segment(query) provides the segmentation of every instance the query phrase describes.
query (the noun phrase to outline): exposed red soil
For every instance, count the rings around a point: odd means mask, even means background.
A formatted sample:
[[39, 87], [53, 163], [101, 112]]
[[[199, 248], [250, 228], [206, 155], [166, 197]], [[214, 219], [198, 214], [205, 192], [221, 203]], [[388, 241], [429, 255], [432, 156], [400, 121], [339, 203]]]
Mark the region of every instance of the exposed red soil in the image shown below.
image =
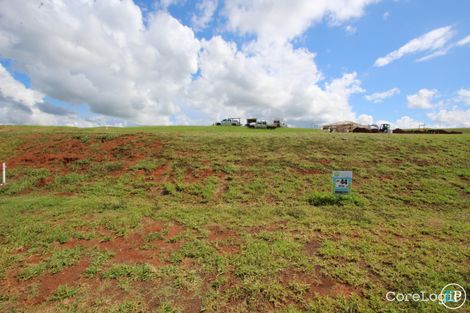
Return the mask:
[[238, 239], [239, 235], [234, 231], [229, 229], [223, 228], [218, 225], [212, 225], [214, 226], [209, 226], [209, 231], [208, 240], [211, 241], [224, 241], [232, 239]]
[[378, 178], [383, 181], [393, 180], [393, 178], [389, 175], [380, 175]]
[[223, 254], [226, 254], [231, 255], [240, 252], [240, 246], [236, 245], [226, 244], [218, 244], [217, 247], [219, 252]]
[[[62, 245], [69, 248], [79, 245], [86, 247], [96, 247], [100, 249], [109, 251], [114, 254], [113, 261], [119, 263], [148, 263], [157, 266], [164, 265], [160, 258], [160, 252], [169, 253], [179, 248], [181, 244], [176, 242], [172, 243], [167, 241], [173, 239], [185, 229], [179, 225], [170, 225], [166, 226], [162, 222], [149, 219], [143, 219], [141, 229], [128, 235], [129, 236], [115, 238], [101, 243], [98, 239], [86, 240], [73, 239]], [[162, 230], [167, 230], [167, 234], [164, 236], [166, 240], [156, 239], [152, 242], [145, 242], [145, 236], [152, 233], [164, 231]], [[150, 244], [152, 249], [141, 249], [144, 244]]]
[[318, 269], [313, 272], [309, 273], [294, 271], [284, 271], [281, 275], [281, 281], [287, 285], [294, 282], [308, 285], [308, 290], [305, 296], [306, 299], [309, 299], [318, 295], [325, 296], [338, 296], [349, 297], [353, 294], [358, 294], [361, 292], [359, 290], [353, 287], [343, 283], [339, 282], [332, 278], [327, 277], [323, 275]]
[[[29, 136], [25, 138], [25, 142], [18, 147], [14, 156], [7, 160], [10, 168], [14, 168], [20, 166], [24, 166], [36, 168], [46, 168], [52, 173], [65, 173], [70, 172], [70, 163], [78, 161], [88, 160], [93, 163], [119, 161], [123, 164], [122, 168], [112, 172], [112, 175], [117, 175], [126, 170], [132, 165], [143, 159], [156, 156], [161, 151], [163, 144], [157, 140], [152, 140], [144, 135], [123, 135], [107, 139], [92, 134], [86, 142], [71, 136], [57, 134], [59, 135], [49, 135], [47, 141], [40, 141], [41, 137], [37, 136]], [[87, 168], [87, 164], [83, 165], [85, 171]], [[49, 182], [45, 181], [40, 183], [44, 184]]]
[[80, 159], [83, 155], [83, 159], [90, 155], [90, 151], [89, 147], [80, 141], [75, 139], [67, 139], [62, 136], [52, 135], [47, 142], [41, 142], [37, 140], [28, 140], [17, 148], [17, 152], [15, 156], [7, 161], [10, 165], [13, 168], [19, 165], [24, 165], [39, 168], [47, 168], [51, 170], [62, 168], [66, 164]]
[[310, 255], [315, 255], [320, 247], [321, 247], [321, 242], [317, 240], [313, 239], [304, 245], [304, 248], [306, 252]]
[[223, 254], [234, 254], [239, 252], [240, 248], [237, 243], [240, 238], [238, 233], [232, 230], [220, 227], [219, 225], [213, 225], [209, 226], [209, 230], [208, 241], [217, 243], [215, 244], [219, 252]]
[[59, 286], [65, 284], [70, 286], [75, 284], [79, 280], [81, 275], [89, 265], [89, 257], [85, 257], [76, 264], [67, 268], [60, 272], [55, 274], [50, 274], [43, 276], [40, 280], [39, 294], [34, 300], [35, 303], [39, 303], [45, 300], [50, 297]]
[[183, 232], [184, 229], [185, 228], [180, 225], [175, 224], [167, 227], [168, 233], [166, 236], [166, 238], [171, 239], [173, 239], [178, 235]]
[[43, 256], [39, 254], [34, 254], [30, 256], [24, 261], [29, 265], [33, 265], [37, 264], [41, 261]]
[[[184, 230], [183, 226], [175, 224], [166, 224], [160, 221], [156, 221], [149, 218], [145, 218], [138, 229], [127, 236], [114, 238], [108, 241], [101, 242], [99, 238], [94, 238], [90, 240], [72, 239], [63, 244], [55, 243], [56, 249], [62, 249], [80, 246], [89, 249], [95, 248], [112, 252], [114, 256], [109, 262], [116, 263], [146, 263], [159, 267], [165, 264], [161, 259], [162, 254], [168, 255], [180, 247], [182, 243], [170, 240], [175, 238]], [[90, 263], [90, 256], [85, 256], [76, 264], [66, 268], [57, 274], [46, 273], [36, 278], [23, 281], [17, 277], [18, 273], [25, 267], [37, 264], [44, 260], [44, 255], [34, 254], [25, 259], [23, 268], [12, 268], [6, 273], [5, 278], [0, 280], [0, 288], [19, 297], [19, 302], [29, 305], [36, 305], [49, 299], [58, 286], [66, 284], [71, 286], [80, 283], [100, 285], [102, 280], [86, 278], [82, 275]], [[91, 231], [108, 236], [111, 232], [101, 227], [92, 230], [85, 226], [77, 228], [83, 231]], [[157, 232], [162, 232], [162, 238], [158, 238], [150, 242], [146, 242], [146, 235]], [[37, 285], [37, 295], [31, 299], [29, 290], [35, 287]], [[21, 247], [17, 253], [27, 253], [27, 248]], [[141, 249], [143, 244], [147, 245], [146, 250]]]
[[212, 168], [206, 168], [202, 169], [198, 169], [193, 171], [188, 170], [186, 173], [184, 180], [187, 183], [194, 183], [199, 182], [204, 180], [208, 177], [213, 175], [214, 172]]
[[152, 180], [158, 182], [165, 182], [169, 178], [171, 171], [171, 170], [168, 164], [165, 164], [161, 166], [152, 171], [150, 175], [151, 179]]
[[331, 160], [325, 159], [320, 159], [319, 162], [320, 163], [324, 165], [330, 164], [331, 162]]
[[193, 293], [185, 290], [180, 293], [180, 295], [178, 301], [179, 306], [180, 306], [183, 312], [188, 313], [197, 313], [201, 312], [202, 304], [202, 299]]

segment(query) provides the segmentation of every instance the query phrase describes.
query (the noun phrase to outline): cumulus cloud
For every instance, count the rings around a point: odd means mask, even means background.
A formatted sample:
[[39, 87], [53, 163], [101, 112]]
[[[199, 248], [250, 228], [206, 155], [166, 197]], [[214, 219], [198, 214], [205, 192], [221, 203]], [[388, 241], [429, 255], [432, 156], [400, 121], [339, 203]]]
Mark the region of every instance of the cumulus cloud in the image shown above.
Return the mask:
[[370, 4], [376, 2], [376, 0], [357, 0], [353, 1], [343, 0], [321, 0], [313, 1], [309, 0], [287, 1], [240, 0], [230, 0], [225, 2], [224, 13], [228, 20], [227, 25], [230, 30], [239, 32], [243, 34], [249, 33], [257, 35], [260, 40], [267, 41], [275, 41], [284, 42], [292, 39], [300, 35], [313, 24], [326, 18], [333, 24], [339, 24], [352, 18], [357, 18], [363, 15], [365, 7]]
[[454, 37], [455, 32], [452, 26], [446, 26], [431, 31], [410, 41], [398, 49], [389, 53], [386, 56], [378, 58], [373, 65], [377, 67], [382, 67], [409, 54], [413, 54], [419, 52], [431, 52], [430, 56], [419, 59], [421, 61], [428, 60], [437, 56], [446, 54], [449, 50], [445, 45]]
[[143, 124], [168, 124], [172, 115], [180, 113], [178, 104], [186, 87], [191, 81], [191, 75], [197, 71], [197, 61], [199, 42], [194, 36], [193, 31], [165, 12], [149, 13], [146, 26], [144, 25], [140, 8], [130, 0], [88, 1], [57, 0], [44, 2], [42, 6], [30, 1], [0, 1], [0, 11], [2, 15], [0, 22], [0, 54], [3, 58], [12, 59], [17, 68], [28, 75], [35, 89], [51, 97], [74, 104], [87, 104], [92, 112], [126, 119]]
[[428, 113], [427, 116], [432, 120], [436, 127], [470, 127], [470, 109], [464, 110], [460, 109], [456, 109], [450, 110], [442, 109], [441, 111]]
[[464, 103], [462, 104], [470, 105], [470, 89], [460, 89], [457, 94], [457, 96], [456, 101], [459, 102]]
[[438, 90], [420, 89], [417, 94], [407, 96], [408, 106], [409, 108], [428, 109], [433, 107], [432, 99], [436, 96]]
[[412, 128], [419, 128], [419, 126], [423, 123], [412, 118], [408, 116], [403, 116], [391, 124], [391, 125], [394, 128], [399, 128], [403, 129]]
[[[366, 5], [375, 1], [371, 0], [345, 1], [322, 1], [312, 5], [312, 1], [298, 1], [294, 3], [275, 2], [227, 1], [224, 8], [230, 27], [244, 33], [257, 33], [257, 38], [246, 42], [240, 47], [217, 36], [202, 42], [196, 38], [192, 29], [180, 23], [165, 10], [147, 13], [145, 23], [140, 9], [132, 0], [87, 1], [56, 0], [46, 1], [39, 7], [36, 2], [20, 1], [0, 1], [0, 57], [12, 60], [14, 68], [30, 77], [34, 92], [75, 105], [84, 105], [101, 118], [91, 123], [103, 123], [103, 115], [140, 124], [156, 124], [187, 123], [195, 118], [186, 115], [186, 111], [196, 116], [198, 121], [224, 114], [290, 118], [293, 123], [331, 122], [340, 119], [356, 119], [348, 100], [351, 95], [362, 91], [356, 73], [346, 73], [340, 77], [326, 80], [316, 66], [314, 54], [306, 49], [294, 48], [290, 40], [299, 35], [311, 24], [327, 17], [331, 23], [339, 23], [361, 16]], [[32, 109], [16, 100], [15, 111], [22, 105], [24, 110], [33, 110], [36, 117], [45, 114], [70, 118], [70, 113], [47, 102], [36, 99]], [[217, 7], [217, 0], [205, 0], [199, 6], [200, 12], [193, 20], [194, 26], [203, 27], [210, 21]], [[165, 8], [180, 2], [172, 0], [158, 2], [157, 7]], [[261, 40], [270, 30], [279, 40]], [[272, 12], [267, 15], [263, 8], [269, 8]], [[24, 116], [23, 124], [29, 120]]]
[[373, 117], [370, 115], [363, 114], [359, 116], [359, 117], [356, 121], [359, 123], [367, 125], [374, 124], [374, 123], [378, 125], [385, 124], [390, 124], [392, 129], [397, 128], [405, 129], [414, 128], [419, 128], [419, 126], [423, 124], [421, 121], [416, 120], [411, 117], [406, 115], [401, 117], [395, 121], [381, 120], [374, 121]]
[[212, 18], [217, 8], [217, 5], [218, 1], [216, 0], [201, 0], [203, 1], [199, 3], [196, 5], [198, 12], [199, 10], [198, 14], [194, 14], [192, 17], [192, 22], [193, 28], [197, 31], [199, 31], [205, 29]]
[[373, 123], [373, 117], [370, 115], [364, 114], [360, 114], [356, 121], [356, 122], [360, 124], [367, 125], [369, 125]]
[[384, 101], [386, 99], [400, 93], [400, 89], [398, 88], [394, 88], [387, 90], [387, 91], [375, 93], [368, 95], [365, 96], [365, 98], [369, 101], [376, 103], [380, 103]]
[[44, 94], [38, 91], [26, 87], [21, 83], [14, 79], [8, 71], [0, 64], [0, 124], [21, 124], [50, 125], [88, 126], [95, 126], [95, 123], [80, 118], [62, 108], [54, 106], [44, 101]]
[[314, 61], [315, 55], [305, 49], [296, 49], [289, 43], [280, 44], [252, 42], [241, 49], [233, 42], [226, 41], [218, 35], [209, 40], [201, 42], [203, 47], [200, 57], [200, 76], [192, 82], [189, 94], [196, 108], [209, 114], [219, 113], [219, 119], [222, 115], [239, 116], [262, 116], [267, 118], [282, 117], [297, 125], [304, 125], [314, 122], [324, 122], [335, 121], [339, 119], [355, 119], [348, 101], [350, 95], [362, 91], [355, 73], [348, 73], [321, 86], [320, 82], [323, 78]]

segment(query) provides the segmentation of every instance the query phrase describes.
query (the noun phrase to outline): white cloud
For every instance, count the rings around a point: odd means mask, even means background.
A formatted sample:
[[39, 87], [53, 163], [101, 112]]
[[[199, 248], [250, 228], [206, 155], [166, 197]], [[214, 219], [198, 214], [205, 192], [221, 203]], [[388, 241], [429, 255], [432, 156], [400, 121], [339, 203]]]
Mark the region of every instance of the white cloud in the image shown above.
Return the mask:
[[383, 19], [386, 20], [388, 20], [389, 16], [390, 18], [390, 14], [387, 10], [383, 15]]
[[[377, 67], [381, 67], [386, 65], [409, 54], [413, 54], [419, 52], [430, 51], [434, 53], [438, 53], [440, 55], [446, 54], [448, 50], [445, 49], [445, 46], [454, 35], [455, 33], [452, 26], [448, 26], [436, 29], [429, 32], [408, 42], [397, 50], [393, 51], [385, 56], [377, 59], [374, 65]], [[427, 59], [421, 59], [422, 62], [433, 57], [428, 57]], [[438, 55], [434, 55], [434, 57]]]
[[45, 102], [44, 98], [44, 94], [35, 90], [26, 87], [21, 83], [14, 79], [8, 71], [0, 64], [0, 124], [23, 124], [46, 125], [66, 125], [71, 126], [90, 127], [98, 124], [78, 117], [74, 114], [64, 109]]
[[456, 101], [459, 102], [464, 103], [462, 104], [470, 105], [470, 89], [460, 89], [457, 94], [457, 96]]
[[414, 119], [408, 116], [403, 116], [397, 120], [393, 123], [391, 123], [392, 128], [399, 128], [404, 129], [415, 128], [419, 128], [419, 127], [422, 123], [422, 122], [414, 120]]
[[453, 48], [452, 46], [448, 46], [429, 54], [417, 59], [416, 61], [419, 62], [423, 62], [428, 61], [437, 57], [447, 55], [447, 53]]
[[29, 108], [33, 106], [38, 102], [42, 102], [44, 95], [38, 91], [27, 88], [19, 82], [15, 80], [5, 68], [0, 64], [0, 95], [3, 100], [8, 100], [22, 105]]
[[368, 95], [365, 96], [365, 98], [369, 101], [376, 103], [380, 103], [384, 101], [387, 98], [391, 97], [400, 93], [400, 89], [396, 88], [394, 88], [387, 90], [387, 91], [375, 93]]
[[332, 24], [338, 24], [353, 18], [357, 18], [363, 15], [364, 9], [368, 5], [377, 1], [375, 0], [357, 0], [353, 1], [343, 0], [320, 0], [314, 1], [308, 0], [286, 1], [242, 0], [230, 0], [225, 2], [224, 13], [228, 20], [228, 27], [230, 30], [237, 31], [243, 34], [249, 33], [257, 35], [259, 40], [264, 41], [274, 41], [284, 42], [292, 39], [300, 35], [313, 24], [327, 17]]
[[199, 44], [191, 29], [183, 25], [165, 12], [149, 13], [147, 26], [144, 25], [140, 9], [131, 1], [110, 0], [106, 1], [87, 1], [58, 0], [45, 2], [39, 7], [36, 2], [24, 1], [0, 1], [0, 11], [2, 15], [0, 22], [0, 55], [4, 58], [12, 59], [17, 68], [28, 75], [35, 89], [54, 98], [75, 104], [88, 104], [92, 112], [118, 117], [145, 124], [168, 124], [172, 115], [179, 113], [179, 103], [187, 85], [191, 82], [191, 75], [197, 71], [197, 56]]
[[185, 0], [160, 0], [157, 5], [161, 8], [165, 10], [169, 8], [170, 6], [177, 5], [183, 2]]
[[392, 122], [385, 120], [380, 120], [374, 121], [373, 117], [370, 115], [363, 114], [359, 116], [359, 117], [356, 121], [361, 124], [367, 125], [374, 124], [378, 125], [385, 124], [390, 124], [392, 129], [397, 128], [405, 129], [414, 128], [419, 128], [419, 126], [423, 124], [421, 121], [418, 121], [409, 116], [403, 116], [396, 120], [397, 121]]
[[357, 28], [353, 26], [349, 25], [348, 24], [345, 28], [345, 31], [350, 35], [352, 35], [356, 33], [357, 32]]
[[[74, 118], [83, 125], [105, 123], [106, 116], [125, 119], [132, 123], [147, 124], [185, 123], [229, 115], [237, 116], [282, 117], [297, 125], [357, 119], [349, 103], [350, 95], [362, 92], [356, 73], [346, 73], [337, 78], [325, 80], [315, 63], [315, 54], [305, 49], [294, 47], [290, 40], [298, 36], [313, 23], [326, 18], [333, 24], [361, 16], [366, 5], [376, 0], [336, 1], [318, 1], [274, 2], [228, 1], [224, 5], [230, 27], [243, 33], [256, 33], [256, 39], [245, 43], [240, 47], [219, 37], [200, 42], [189, 27], [183, 25], [164, 10], [147, 14], [144, 24], [141, 10], [131, 0], [88, 1], [57, 0], [45, 1], [42, 6], [26, 1], [0, 1], [0, 56], [13, 60], [13, 66], [31, 79], [32, 91], [23, 90], [17, 94], [39, 93], [41, 99], [31, 100], [29, 115], [17, 115], [16, 123], [59, 123], [60, 110], [42, 101], [44, 95], [76, 105], [87, 105], [93, 113], [99, 114], [95, 120], [80, 119], [72, 114], [62, 112], [63, 124]], [[17, 110], [21, 101], [12, 99], [11, 94], [7, 100], [3, 99], [2, 110]], [[168, 7], [176, 1], [160, 1], [160, 7]], [[212, 16], [210, 4], [205, 7], [201, 4], [202, 10], [207, 9], [207, 16]], [[203, 17], [199, 22], [202, 28], [211, 17]], [[185, 115], [186, 111], [196, 112], [197, 118]]]
[[449, 110], [442, 109], [441, 111], [428, 113], [427, 116], [432, 120], [436, 127], [470, 127], [470, 109], [466, 110], [457, 109]]
[[193, 28], [197, 31], [203, 30], [208, 24], [211, 20], [217, 8], [217, 0], [202, 0], [202, 2], [199, 2], [196, 6], [199, 12], [198, 16], [195, 13], [192, 17], [192, 22]]
[[408, 106], [410, 108], [428, 109], [433, 107], [432, 99], [434, 98], [437, 93], [437, 90], [436, 90], [423, 89], [419, 90], [417, 94], [407, 96]]
[[459, 47], [467, 45], [470, 43], [470, 36], [468, 36], [456, 42], [450, 43], [439, 49], [429, 54], [417, 59], [416, 61], [419, 62], [428, 61], [437, 57], [446, 55], [452, 50], [457, 47]]
[[200, 76], [193, 83], [190, 89], [190, 96], [198, 109], [210, 114], [218, 111], [219, 117], [226, 115], [235, 116], [282, 117], [297, 125], [304, 123], [335, 121], [341, 119], [355, 119], [348, 101], [350, 95], [362, 91], [355, 73], [349, 73], [328, 83], [323, 88], [318, 84], [322, 79], [322, 75], [318, 70], [314, 61], [314, 54], [304, 49], [294, 49], [291, 44], [264, 43], [252, 42], [239, 50], [235, 43], [226, 41], [218, 36], [203, 42], [203, 48], [200, 58]]
[[365, 114], [361, 114], [356, 120], [357, 123], [365, 125], [369, 125], [373, 123], [373, 117], [370, 115]]
[[457, 45], [460, 46], [464, 46], [470, 44], [470, 35], [467, 36], [457, 42]]

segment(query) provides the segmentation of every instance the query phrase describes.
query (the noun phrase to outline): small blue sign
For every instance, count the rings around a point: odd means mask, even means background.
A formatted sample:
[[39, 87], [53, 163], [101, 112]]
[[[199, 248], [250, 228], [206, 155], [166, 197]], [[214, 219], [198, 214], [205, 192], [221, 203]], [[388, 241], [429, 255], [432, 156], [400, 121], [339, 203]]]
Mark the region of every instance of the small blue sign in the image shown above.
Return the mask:
[[333, 171], [332, 176], [333, 187], [334, 193], [347, 194], [351, 191], [352, 183], [352, 171]]

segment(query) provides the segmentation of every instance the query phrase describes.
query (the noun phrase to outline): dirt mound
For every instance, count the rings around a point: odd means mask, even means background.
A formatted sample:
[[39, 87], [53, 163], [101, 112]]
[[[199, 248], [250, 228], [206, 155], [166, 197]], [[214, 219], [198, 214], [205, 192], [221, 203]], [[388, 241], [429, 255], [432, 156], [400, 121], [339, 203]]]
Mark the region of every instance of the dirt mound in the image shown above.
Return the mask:
[[376, 129], [371, 129], [359, 127], [356, 128], [352, 130], [354, 131], [352, 132], [357, 133], [377, 133], [380, 132]]
[[394, 130], [393, 129], [393, 133], [400, 134], [462, 134], [462, 132], [454, 131], [449, 131], [442, 129], [437, 129], [417, 130], [405, 130], [398, 128]]

